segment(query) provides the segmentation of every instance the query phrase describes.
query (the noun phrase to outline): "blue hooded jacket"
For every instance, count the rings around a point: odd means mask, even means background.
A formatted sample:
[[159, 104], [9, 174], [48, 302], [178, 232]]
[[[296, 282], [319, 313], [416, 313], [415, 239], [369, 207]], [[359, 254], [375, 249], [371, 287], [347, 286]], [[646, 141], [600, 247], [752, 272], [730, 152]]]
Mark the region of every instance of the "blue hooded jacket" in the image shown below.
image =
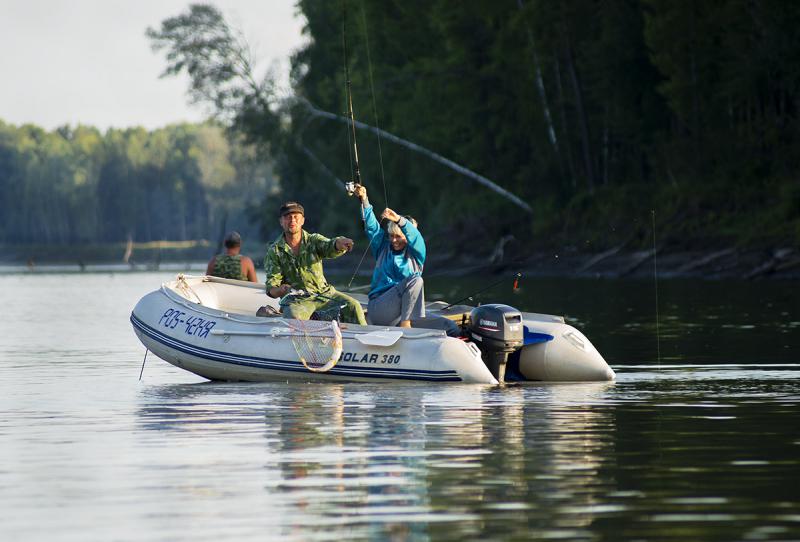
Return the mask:
[[406, 278], [422, 274], [423, 267], [426, 256], [426, 248], [424, 240], [418, 229], [408, 220], [403, 217], [397, 223], [403, 233], [407, 237], [408, 245], [401, 251], [397, 252], [392, 250], [388, 234], [380, 225], [374, 214], [372, 206], [367, 202], [362, 208], [365, 230], [370, 242], [370, 249], [376, 261], [371, 283], [369, 298], [373, 299]]

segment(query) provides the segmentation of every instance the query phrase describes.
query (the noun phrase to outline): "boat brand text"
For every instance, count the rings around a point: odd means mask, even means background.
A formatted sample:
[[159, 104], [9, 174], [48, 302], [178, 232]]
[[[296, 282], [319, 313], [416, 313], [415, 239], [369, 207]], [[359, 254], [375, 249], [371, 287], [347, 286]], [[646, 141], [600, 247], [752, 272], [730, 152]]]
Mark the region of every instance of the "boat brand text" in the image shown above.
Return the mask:
[[199, 317], [193, 316], [186, 317], [186, 313], [177, 309], [171, 308], [166, 310], [160, 319], [159, 324], [170, 329], [175, 329], [179, 324], [185, 326], [184, 330], [186, 334], [196, 336], [200, 338], [206, 338], [210, 330], [216, 325], [216, 321], [208, 320]]
[[400, 354], [393, 355], [370, 353], [346, 352], [342, 352], [338, 361], [346, 361], [362, 363], [396, 364], [400, 362]]

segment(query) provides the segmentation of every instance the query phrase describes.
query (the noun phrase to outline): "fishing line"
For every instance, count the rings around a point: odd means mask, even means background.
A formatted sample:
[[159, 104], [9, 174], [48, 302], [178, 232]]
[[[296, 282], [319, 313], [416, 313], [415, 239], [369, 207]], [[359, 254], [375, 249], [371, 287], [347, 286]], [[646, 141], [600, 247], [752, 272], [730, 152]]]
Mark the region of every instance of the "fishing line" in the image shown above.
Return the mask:
[[[382, 135], [384, 139], [423, 155], [432, 160], [486, 187], [510, 201], [528, 213], [533, 215], [533, 210], [530, 205], [517, 196], [486, 177], [475, 172], [443, 156], [413, 142], [399, 137], [384, 130], [379, 130], [375, 127], [356, 120], [355, 124], [358, 128]], [[312, 116], [343, 123], [350, 125], [351, 120], [347, 117], [318, 109], [306, 99], [302, 97], [295, 97], [303, 105]]]
[[352, 136], [351, 176], [353, 177], [347, 187], [348, 195], [353, 195], [354, 186], [361, 183], [359, 162], [357, 144], [355, 120], [354, 116], [352, 96], [352, 88], [349, 73], [349, 66], [347, 50], [346, 27], [347, 12], [346, 11], [346, 0], [342, 1], [342, 38], [344, 58], [344, 67], [346, 88], [347, 110], [351, 132], [348, 137]]
[[[352, 102], [352, 87], [351, 82], [348, 77], [347, 84], [347, 92], [349, 109], [349, 113], [351, 121], [352, 133], [352, 148], [353, 152], [352, 165], [352, 182], [356, 185], [361, 184], [360, 170], [356, 138], [354, 112]], [[353, 187], [349, 187], [348, 190], [349, 195], [352, 195]]]
[[[362, 22], [364, 30], [367, 56], [369, 80], [371, 93], [374, 119], [375, 119], [375, 127], [380, 130], [377, 111], [373, 75], [373, 70], [371, 60], [370, 45], [367, 24], [366, 14], [363, 0], [360, 3], [362, 18]], [[385, 207], [389, 207], [388, 193], [385, 178], [384, 165], [382, 155], [381, 139], [380, 132], [377, 132], [377, 139], [381, 179], [384, 191]]]
[[[351, 172], [352, 180], [346, 187], [349, 195], [353, 195], [354, 186], [362, 184], [361, 182], [356, 137], [356, 131], [354, 113], [352, 99], [352, 88], [349, 73], [347, 49], [346, 26], [346, 20], [347, 16], [346, 7], [346, 0], [342, 0], [342, 38], [344, 57], [344, 65], [348, 111], [349, 121], [351, 130], [348, 130], [348, 145], [350, 148], [350, 139], [352, 136]], [[362, 264], [371, 243], [371, 239], [362, 255], [360, 260], [353, 273], [347, 286], [348, 289], [352, 283]], [[366, 218], [364, 214], [363, 206], [361, 206], [361, 211], [362, 225], [365, 229]], [[381, 164], [382, 182], [383, 180], [383, 164], [381, 158]], [[386, 188], [384, 183], [384, 193], [386, 198]], [[373, 92], [373, 105], [374, 103], [374, 90]], [[362, 5], [362, 15], [363, 13], [363, 3]]]
[[652, 221], [653, 241], [654, 276], [655, 302], [657, 346], [657, 360], [660, 369], [661, 360], [660, 347], [659, 309], [658, 290], [657, 261], [656, 238], [656, 233], [655, 210], [651, 210]]
[[[459, 266], [459, 275], [469, 275], [479, 271], [488, 270], [492, 270], [497, 271], [498, 265], [497, 263], [484, 263], [468, 266]], [[435, 278], [444, 275], [448, 275], [452, 273], [451, 269], [446, 267], [441, 269], [437, 268], [438, 270], [434, 272], [426, 272], [426, 278]], [[516, 259], [510, 262], [509, 261], [509, 266], [525, 265], [525, 260]]]
[[[346, 289], [349, 289], [357, 273], [360, 268], [369, 249], [372, 241], [368, 242], [359, 262], [354, 271], [347, 285]], [[362, 212], [363, 214], [363, 209]]]
[[[656, 232], [655, 209], [651, 210], [653, 238], [654, 279], [656, 318], [657, 354], [658, 373], [660, 374], [661, 370], [660, 340], [659, 319], [658, 285], [657, 264]], [[662, 409], [655, 405], [656, 409], [655, 415], [656, 419], [656, 439], [659, 455], [659, 460], [663, 461], [663, 449], [661, 435], [663, 434], [662, 427]]]
[[142, 366], [140, 372], [139, 381], [141, 381], [143, 372], [145, 365], [148, 351], [150, 350], [146, 348]]
[[[379, 237], [376, 235], [371, 238], [367, 244], [367, 248], [365, 248], [360, 260], [359, 260], [355, 270], [350, 278], [350, 282], [347, 283], [347, 288], [345, 289], [350, 289], [350, 285], [353, 284], [353, 279], [355, 279], [359, 269], [361, 269], [361, 264], [364, 263], [364, 259], [367, 255], [367, 251], [372, 247], [372, 243]], [[361, 205], [361, 224], [367, 224], [367, 219], [363, 205]], [[366, 233], [366, 225], [364, 228]]]
[[[343, 56], [344, 78], [346, 88], [345, 97], [345, 111], [348, 111], [348, 102], [350, 83], [349, 77], [347, 48], [346, 35], [346, 4], [345, 0], [342, 0], [342, 32]], [[352, 150], [355, 146], [354, 141], [351, 141], [351, 127], [346, 125], [348, 156], [350, 163], [350, 172], [352, 177], [354, 171]], [[353, 129], [352, 127], [354, 137], [354, 126]]]

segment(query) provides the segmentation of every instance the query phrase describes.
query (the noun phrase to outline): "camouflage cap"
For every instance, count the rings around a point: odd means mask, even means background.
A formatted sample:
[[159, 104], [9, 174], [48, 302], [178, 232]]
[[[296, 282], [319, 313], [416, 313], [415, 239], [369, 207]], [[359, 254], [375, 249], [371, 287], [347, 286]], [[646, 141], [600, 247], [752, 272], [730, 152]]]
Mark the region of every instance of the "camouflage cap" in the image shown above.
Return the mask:
[[284, 203], [280, 208], [280, 216], [284, 216], [288, 214], [295, 213], [299, 213], [304, 216], [304, 209], [302, 205], [298, 203], [293, 201], [289, 201]]

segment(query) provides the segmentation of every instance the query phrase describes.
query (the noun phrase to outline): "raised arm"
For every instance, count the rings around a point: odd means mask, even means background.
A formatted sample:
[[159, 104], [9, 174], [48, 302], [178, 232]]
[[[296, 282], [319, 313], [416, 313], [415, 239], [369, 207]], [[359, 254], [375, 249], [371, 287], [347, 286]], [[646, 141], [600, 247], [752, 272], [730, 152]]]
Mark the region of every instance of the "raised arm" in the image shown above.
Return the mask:
[[341, 256], [353, 248], [353, 240], [345, 237], [337, 237], [330, 239], [320, 234], [314, 233], [309, 233], [307, 240], [311, 246], [311, 250], [321, 258], [331, 259]]
[[359, 185], [355, 191], [355, 195], [361, 200], [361, 210], [364, 227], [370, 246], [373, 256], [377, 258], [378, 252], [385, 234], [379, 222], [376, 218], [372, 207], [368, 200], [366, 187]]
[[401, 230], [407, 241], [407, 249], [411, 255], [421, 266], [424, 265], [426, 254], [426, 247], [421, 234], [414, 224], [404, 217], [399, 215], [390, 208], [386, 208], [382, 214], [382, 217], [395, 222]]

